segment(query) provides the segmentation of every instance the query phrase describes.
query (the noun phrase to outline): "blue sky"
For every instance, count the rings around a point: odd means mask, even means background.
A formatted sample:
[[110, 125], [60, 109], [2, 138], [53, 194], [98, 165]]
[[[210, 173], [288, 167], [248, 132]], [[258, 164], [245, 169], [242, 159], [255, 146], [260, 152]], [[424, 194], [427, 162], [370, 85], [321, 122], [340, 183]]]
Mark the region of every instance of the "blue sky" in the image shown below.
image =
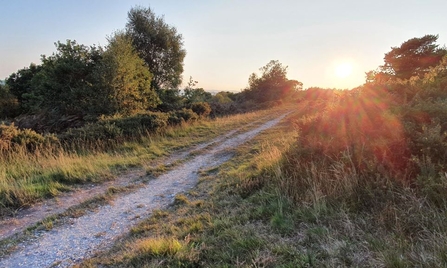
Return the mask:
[[[224, 90], [239, 91], [247, 86], [249, 75], [272, 60], [278, 60], [288, 67], [288, 77], [303, 82], [305, 88], [315, 86], [334, 88], [353, 88], [363, 83], [365, 72], [376, 68], [383, 63], [384, 54], [408, 39], [429, 34], [439, 34], [438, 44], [447, 44], [447, 0], [390, 0], [367, 1], [341, 0], [337, 1], [257, 0], [186, 1], [160, 0], [148, 1], [88, 0], [0, 0], [1, 11], [0, 22], [0, 79], [4, 79], [12, 73], [34, 62], [39, 63], [41, 54], [49, 55], [55, 51], [54, 42], [72, 39], [86, 45], [107, 45], [106, 37], [117, 30], [124, 29], [127, 19], [127, 13], [133, 5], [150, 6], [156, 14], [164, 16], [167, 23], [175, 27], [183, 36], [186, 51], [184, 82], [191, 76], [199, 82], [197, 86], [210, 90]], [[345, 62], [352, 66], [352, 74], [346, 78], [336, 77], [335, 70], [338, 65]]]

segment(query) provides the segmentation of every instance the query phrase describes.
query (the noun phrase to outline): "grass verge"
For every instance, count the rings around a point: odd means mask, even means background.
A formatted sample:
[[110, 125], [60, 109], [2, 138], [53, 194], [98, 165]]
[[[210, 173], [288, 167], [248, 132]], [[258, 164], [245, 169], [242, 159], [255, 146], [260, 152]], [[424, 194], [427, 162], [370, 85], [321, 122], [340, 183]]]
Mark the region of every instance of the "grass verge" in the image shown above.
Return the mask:
[[[131, 233], [117, 242], [113, 248], [85, 261], [78, 267], [447, 267], [447, 220], [444, 206], [426, 194], [421, 194], [416, 185], [410, 186], [390, 179], [389, 174], [371, 166], [361, 172], [357, 163], [347, 150], [337, 156], [319, 153], [317, 146], [297, 147], [298, 135], [296, 124], [303, 114], [298, 112], [286, 118], [279, 126], [266, 131], [237, 149], [235, 157], [218, 168], [203, 171], [198, 187], [186, 194], [177, 196], [175, 204], [168, 209], [154, 212], [151, 217], [132, 229]], [[146, 245], [156, 241], [153, 246], [165, 249], [156, 251], [142, 251], [141, 245]], [[175, 246], [175, 250], [168, 250], [158, 244]], [[367, 159], [364, 155], [358, 154], [359, 159]]]
[[198, 143], [204, 142], [235, 128], [241, 127], [268, 115], [268, 110], [263, 112], [251, 113], [186, 124], [176, 127], [169, 128], [166, 132], [141, 138], [138, 142], [127, 142], [110, 151], [84, 151], [70, 152], [59, 149], [49, 148], [38, 148], [31, 153], [25, 149], [6, 153], [0, 156], [1, 160], [0, 171], [0, 216], [14, 214], [15, 210], [28, 206], [40, 200], [57, 196], [62, 192], [69, 191], [76, 185], [87, 183], [98, 183], [112, 179], [119, 173], [131, 167], [140, 167], [149, 169], [150, 163], [167, 155], [174, 151], [179, 150]]
[[[277, 126], [262, 133], [254, 139], [242, 145], [236, 150], [234, 158], [219, 167], [201, 171], [199, 185], [188, 193], [177, 195], [173, 206], [166, 210], [155, 211], [152, 216], [133, 228], [130, 234], [118, 241], [110, 251], [100, 253], [95, 257], [84, 262], [80, 267], [95, 267], [99, 266], [116, 267], [211, 267], [267, 265], [286, 263], [286, 259], [297, 252], [281, 241], [284, 232], [288, 227], [284, 225], [282, 218], [264, 221], [265, 216], [271, 209], [276, 212], [282, 204], [270, 204], [269, 200], [275, 196], [263, 191], [268, 179], [267, 170], [275, 170], [270, 164], [279, 162], [281, 155], [280, 150], [285, 150], [294, 139], [294, 135], [289, 135], [293, 129], [293, 123], [286, 118]], [[278, 257], [278, 252], [283, 252], [286, 256]]]

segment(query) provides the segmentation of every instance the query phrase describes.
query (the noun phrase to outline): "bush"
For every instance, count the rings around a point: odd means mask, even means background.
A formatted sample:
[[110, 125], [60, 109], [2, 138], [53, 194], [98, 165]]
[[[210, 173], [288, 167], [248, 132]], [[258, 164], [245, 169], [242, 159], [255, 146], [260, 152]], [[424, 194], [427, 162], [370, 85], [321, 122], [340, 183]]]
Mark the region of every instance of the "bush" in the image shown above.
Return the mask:
[[184, 108], [183, 109], [176, 111], [175, 114], [176, 114], [178, 118], [182, 118], [185, 122], [194, 121], [198, 119], [199, 117], [193, 110]]
[[212, 113], [211, 111], [211, 116], [216, 117], [216, 116], [227, 115], [235, 114], [244, 112], [244, 111], [240, 106], [238, 103], [234, 102], [228, 103], [223, 103], [213, 102], [211, 103], [211, 107]]
[[12, 148], [17, 146], [21, 146], [26, 147], [27, 150], [32, 151], [36, 149], [40, 146], [46, 146], [57, 143], [58, 139], [53, 135], [42, 135], [30, 129], [21, 129], [17, 128], [14, 124], [9, 125], [1, 124], [0, 127], [0, 150], [8, 150]]
[[68, 144], [79, 142], [92, 143], [99, 141], [120, 141], [123, 137], [123, 132], [120, 128], [113, 124], [107, 122], [102, 124], [96, 123], [91, 123], [79, 128], [74, 128], [67, 131], [59, 135], [59, 139], [65, 143]]
[[17, 116], [20, 112], [20, 106], [17, 98], [11, 93], [10, 92], [6, 86], [3, 86], [0, 82], [0, 118], [11, 118]]
[[206, 102], [196, 102], [198, 103], [193, 103], [191, 106], [191, 110], [201, 117], [207, 117], [211, 113], [211, 109], [210, 105]]
[[65, 131], [71, 128], [75, 128], [82, 127], [85, 123], [84, 119], [80, 116], [76, 115], [61, 115], [56, 112], [52, 111], [53, 112], [43, 112], [35, 114], [29, 114], [23, 115], [14, 119], [17, 125], [21, 129], [31, 129], [39, 133], [60, 133]]
[[107, 119], [103, 121], [113, 124], [122, 129], [124, 136], [131, 137], [135, 137], [146, 134], [146, 132], [155, 133], [161, 132], [165, 130], [168, 124], [168, 114], [151, 112], [147, 112], [145, 113], [141, 113], [131, 116], [123, 118], [119, 118]]
[[172, 126], [179, 125], [180, 125], [186, 121], [183, 118], [177, 114], [177, 112], [169, 112], [168, 115], [168, 124]]
[[164, 131], [168, 124], [168, 114], [160, 113], [146, 112], [127, 117], [102, 118], [98, 122], [85, 125], [83, 127], [71, 129], [59, 135], [60, 140], [66, 143], [75, 142], [83, 142], [94, 143], [97, 141], [102, 141], [118, 143], [130, 138], [137, 138], [148, 133], [156, 133]]

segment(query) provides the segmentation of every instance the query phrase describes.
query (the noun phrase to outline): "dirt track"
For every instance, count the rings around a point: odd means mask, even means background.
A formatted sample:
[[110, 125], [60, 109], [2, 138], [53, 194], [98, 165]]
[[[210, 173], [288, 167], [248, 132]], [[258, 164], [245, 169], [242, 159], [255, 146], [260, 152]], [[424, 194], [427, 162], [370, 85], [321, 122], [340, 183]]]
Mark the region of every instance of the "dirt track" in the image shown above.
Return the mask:
[[287, 115], [284, 114], [253, 129], [237, 135], [235, 131], [231, 132], [216, 139], [212, 142], [201, 146], [202, 150], [205, 146], [207, 149], [196, 155], [190, 160], [178, 166], [174, 169], [154, 180], [149, 181], [146, 185], [135, 192], [119, 197], [110, 205], [103, 206], [94, 212], [90, 212], [78, 218], [70, 219], [68, 223], [48, 231], [41, 231], [34, 240], [18, 245], [17, 250], [0, 260], [0, 267], [68, 267], [89, 256], [95, 251], [107, 248], [113, 243], [115, 238], [128, 232], [129, 228], [150, 215], [154, 209], [165, 208], [173, 202], [175, 195], [193, 188], [197, 182], [197, 173], [202, 169], [208, 169], [219, 165], [231, 158], [230, 150], [249, 140], [262, 131], [275, 125]]

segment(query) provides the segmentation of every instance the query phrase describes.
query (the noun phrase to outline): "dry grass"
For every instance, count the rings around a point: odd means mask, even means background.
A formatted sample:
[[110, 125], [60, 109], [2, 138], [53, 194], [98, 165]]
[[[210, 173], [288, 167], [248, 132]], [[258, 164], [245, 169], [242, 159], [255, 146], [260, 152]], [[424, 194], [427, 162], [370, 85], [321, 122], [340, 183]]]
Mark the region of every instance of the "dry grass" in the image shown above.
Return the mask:
[[[267, 175], [271, 163], [280, 161], [280, 151], [288, 146], [294, 139], [293, 135], [283, 135], [292, 125], [285, 119], [281, 126], [265, 131], [253, 140], [241, 146], [237, 150], [235, 158], [217, 168], [200, 172], [201, 177], [198, 187], [186, 194], [177, 195], [174, 204], [170, 209], [162, 211], [155, 211], [151, 217], [132, 229], [131, 234], [118, 243], [110, 251], [102, 253], [96, 258], [88, 260], [81, 267], [96, 267], [102, 265], [113, 267], [213, 267], [219, 266], [244, 267], [272, 267], [278, 264], [287, 263], [286, 259], [295, 254], [305, 258], [281, 238], [281, 232], [271, 233], [269, 220], [264, 224], [250, 198], [266, 185], [267, 176], [257, 181], [261, 174]], [[182, 249], [174, 254], [148, 254], [141, 252], [139, 244], [160, 239], [165, 243], [173, 238], [182, 245]], [[275, 205], [274, 211], [279, 207]]]
[[13, 150], [0, 151], [0, 216], [13, 213], [17, 209], [29, 206], [44, 198], [52, 198], [65, 191], [70, 191], [73, 185], [88, 183], [98, 183], [112, 179], [116, 174], [125, 170], [130, 167], [147, 167], [151, 161], [167, 155], [174, 151], [190, 146], [197, 143], [204, 142], [235, 128], [240, 127], [269, 115], [270, 110], [256, 113], [250, 113], [185, 124], [177, 127], [171, 127], [162, 133], [149, 135], [142, 137], [137, 141], [124, 143], [115, 147], [111, 150], [101, 149], [106, 147], [100, 144], [84, 147], [75, 151], [65, 150], [56, 145], [43, 148], [39, 147], [31, 153], [23, 147], [18, 147]]
[[[357, 165], [368, 158], [359, 151], [353, 152], [347, 149], [337, 157], [325, 155], [293, 144], [297, 140], [294, 121], [301, 117], [301, 113], [296, 113], [278, 127], [265, 132], [254, 140], [238, 148], [235, 158], [224, 164], [217, 170], [202, 173], [201, 182], [193, 194], [178, 197], [176, 205], [168, 210], [156, 213], [133, 230], [132, 234], [113, 249], [85, 263], [94, 267], [103, 264], [115, 267], [147, 266], [180, 267], [400, 267], [447, 267], [447, 208], [436, 193], [444, 184], [443, 178], [433, 170], [429, 161], [425, 163], [426, 169], [419, 179], [425, 184], [409, 185], [399, 180], [392, 180], [389, 172], [385, 172], [379, 167]], [[125, 257], [128, 253], [120, 245], [128, 243], [135, 247], [134, 241], [149, 239], [154, 237], [173, 237], [179, 241], [187, 240], [180, 254], [159, 256], [138, 254], [136, 249], [131, 252], [138, 262], [129, 262]], [[423, 185], [426, 194], [422, 194], [418, 185]]]

